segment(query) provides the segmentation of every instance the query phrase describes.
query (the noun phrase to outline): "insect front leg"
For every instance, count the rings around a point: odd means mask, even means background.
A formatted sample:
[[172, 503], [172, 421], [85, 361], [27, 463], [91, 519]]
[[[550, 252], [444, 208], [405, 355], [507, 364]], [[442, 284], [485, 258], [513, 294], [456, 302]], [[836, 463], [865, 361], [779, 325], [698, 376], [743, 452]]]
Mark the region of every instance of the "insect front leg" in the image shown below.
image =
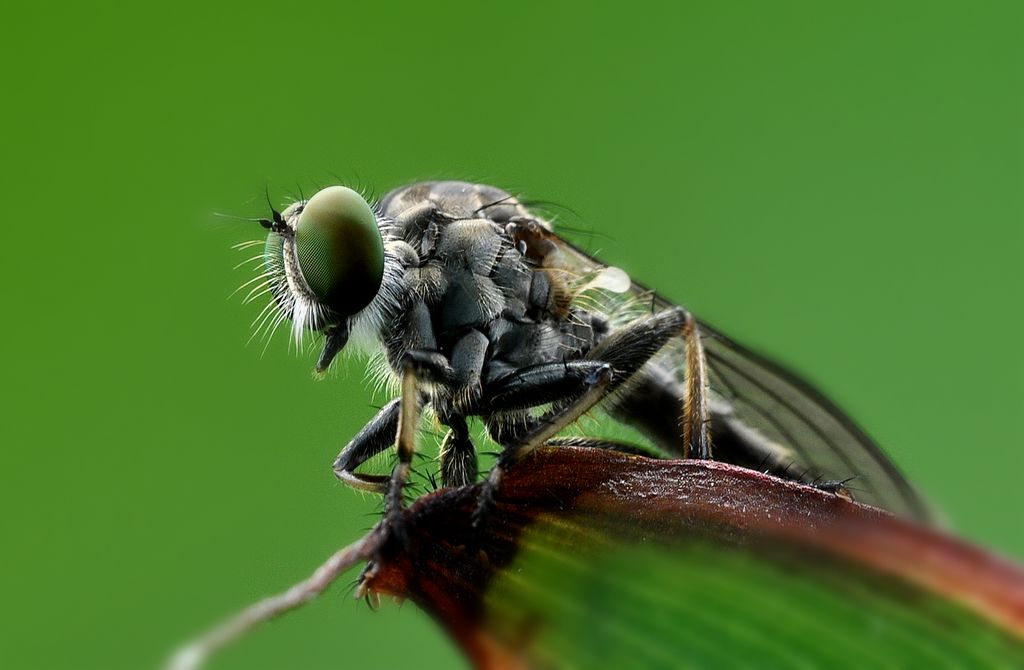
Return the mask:
[[[385, 493], [384, 515], [378, 526], [391, 539], [397, 540], [400, 545], [405, 545], [407, 540], [402, 520], [402, 511], [404, 507], [404, 490], [410, 476], [415, 448], [415, 440], [420, 416], [421, 400], [418, 387], [417, 370], [420, 366], [415, 357], [406, 355], [403, 362], [400, 397], [392, 403], [398, 405], [397, 422], [397, 435], [395, 440], [398, 462], [387, 482]], [[363, 590], [380, 568], [377, 559], [368, 561], [358, 579], [357, 593]]]
[[385, 476], [360, 474], [353, 472], [361, 464], [395, 444], [395, 438], [398, 427], [401, 397], [386, 404], [348, 444], [339, 454], [333, 464], [334, 473], [339, 480], [354, 488], [381, 494], [387, 493], [389, 478]]
[[[333, 465], [333, 470], [338, 479], [354, 488], [381, 494], [388, 494], [390, 478], [386, 476], [354, 473], [355, 468], [396, 443], [396, 434], [400, 435], [399, 431], [401, 410], [405, 396], [405, 377], [410, 373], [419, 381], [427, 380], [435, 382], [450, 383], [457, 374], [442, 354], [428, 351], [411, 351], [405, 356], [401, 396], [387, 404], [349, 443], [338, 455]], [[459, 460], [449, 464], [449, 470], [470, 473], [475, 477], [476, 469], [475, 453], [464, 417], [457, 415], [445, 415], [442, 420], [451, 427], [450, 437], [445, 439], [451, 457], [458, 456]], [[415, 411], [417, 418], [423, 403], [417, 391], [414, 395], [416, 406]], [[445, 483], [447, 487], [461, 483]], [[442, 476], [445, 470], [442, 466]]]
[[[443, 354], [435, 351], [414, 350], [406, 353], [402, 360], [401, 395], [399, 399], [396, 446], [398, 457], [398, 463], [392, 474], [386, 493], [385, 512], [386, 518], [397, 518], [403, 506], [403, 492], [410, 475], [422, 403], [419, 385], [423, 381], [460, 388], [465, 376], [464, 357], [455, 358], [457, 366], [453, 366]], [[451, 428], [450, 440], [446, 438], [447, 449], [442, 448], [442, 475], [447, 467], [451, 479], [447, 480], [445, 485], [459, 486], [470, 481], [476, 475], [475, 452], [469, 436], [468, 427], [462, 414], [452, 411], [450, 403], [444, 402], [436, 409], [441, 420]]]
[[398, 462], [391, 475], [386, 492], [385, 505], [384, 524], [390, 528], [396, 527], [404, 505], [403, 495], [405, 486], [409, 480], [415, 448], [415, 443], [420, 415], [420, 403], [417, 374], [418, 366], [414, 359], [407, 359], [402, 372], [401, 385], [401, 395], [399, 399], [398, 424], [396, 446]]

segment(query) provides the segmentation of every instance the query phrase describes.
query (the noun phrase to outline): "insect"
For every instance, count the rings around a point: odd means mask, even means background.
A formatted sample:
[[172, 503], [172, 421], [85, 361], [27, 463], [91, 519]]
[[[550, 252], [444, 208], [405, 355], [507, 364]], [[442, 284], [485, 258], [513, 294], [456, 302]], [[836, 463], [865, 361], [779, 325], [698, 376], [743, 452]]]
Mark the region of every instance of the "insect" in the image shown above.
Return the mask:
[[[323, 373], [351, 340], [369, 341], [381, 351], [386, 370], [401, 382], [399, 396], [384, 406], [343, 449], [332, 466], [338, 478], [353, 487], [385, 494], [388, 514], [400, 511], [421, 413], [428, 408], [446, 430], [438, 457], [442, 485], [459, 487], [477, 480], [477, 454], [467, 421], [477, 416], [502, 451], [484, 486], [485, 492], [497, 487], [501, 473], [538, 445], [566, 445], [636, 451], [636, 445], [594, 436], [559, 436], [588, 412], [598, 406], [615, 421], [632, 426], [666, 456], [717, 459], [808, 483], [845, 481], [855, 475], [860, 500], [912, 518], [928, 518], [926, 505], [869, 437], [824, 396], [784, 369], [747, 349], [614, 268], [606, 266], [557, 234], [548, 221], [511, 194], [492, 186], [454, 181], [414, 183], [389, 192], [374, 205], [346, 186], [330, 186], [260, 221], [268, 231], [256, 290], [272, 296], [263, 319], [275, 325], [289, 319], [296, 341], [312, 330], [324, 335], [316, 370]], [[390, 476], [356, 472], [361, 463], [396, 445], [399, 461]]]

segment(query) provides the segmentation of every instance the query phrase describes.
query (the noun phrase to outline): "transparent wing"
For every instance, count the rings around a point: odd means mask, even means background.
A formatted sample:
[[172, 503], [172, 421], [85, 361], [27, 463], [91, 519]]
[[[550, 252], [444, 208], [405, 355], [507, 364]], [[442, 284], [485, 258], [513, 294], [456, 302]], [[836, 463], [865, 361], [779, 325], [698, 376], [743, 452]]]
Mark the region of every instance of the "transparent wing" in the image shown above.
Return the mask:
[[[792, 461], [790, 476], [806, 480], [837, 481], [853, 478], [849, 486], [858, 500], [917, 520], [930, 520], [931, 516], [927, 505], [869, 436], [826, 397], [798, 377], [762, 356], [735, 342], [713, 327], [701, 323], [715, 411], [712, 418], [735, 428], [733, 434], [748, 444], [751, 453], [786, 453]], [[658, 311], [675, 305], [632, 281], [627, 292], [605, 302], [610, 313], [628, 314], [629, 310]], [[559, 261], [571, 272], [591, 275], [601, 272], [604, 265], [571, 243], [551, 233], [551, 238], [561, 252]], [[674, 375], [681, 386], [685, 375], [684, 359], [676, 346], [660, 354], [653, 363]]]
[[796, 464], [810, 469], [814, 477], [824, 480], [843, 480], [855, 476], [850, 485], [859, 501], [878, 506], [904, 516], [925, 520], [930, 517], [927, 506], [902, 475], [868, 435], [831, 401], [804, 381], [776, 364], [740, 345], [709, 326], [703, 324], [704, 344], [713, 391], [724, 399], [738, 420], [769, 440], [789, 448], [794, 452]]

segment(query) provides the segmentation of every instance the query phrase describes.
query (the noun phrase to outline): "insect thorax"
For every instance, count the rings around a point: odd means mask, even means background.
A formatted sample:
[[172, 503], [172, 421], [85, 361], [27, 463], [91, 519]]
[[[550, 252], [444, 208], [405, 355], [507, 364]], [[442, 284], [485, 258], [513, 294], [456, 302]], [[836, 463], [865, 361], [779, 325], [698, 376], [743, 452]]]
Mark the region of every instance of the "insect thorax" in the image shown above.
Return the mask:
[[506, 192], [489, 186], [454, 181], [414, 184], [388, 193], [379, 204], [387, 223], [386, 242], [404, 251], [399, 286], [387, 288], [398, 297], [394, 317], [383, 322], [380, 335], [390, 364], [395, 369], [409, 350], [439, 351], [450, 360], [459, 380], [446, 392], [457, 393], [460, 386], [487, 385], [522, 367], [578, 358], [585, 354], [609, 328], [604, 316], [573, 304], [578, 281], [549, 255], [542, 236], [550, 227]]

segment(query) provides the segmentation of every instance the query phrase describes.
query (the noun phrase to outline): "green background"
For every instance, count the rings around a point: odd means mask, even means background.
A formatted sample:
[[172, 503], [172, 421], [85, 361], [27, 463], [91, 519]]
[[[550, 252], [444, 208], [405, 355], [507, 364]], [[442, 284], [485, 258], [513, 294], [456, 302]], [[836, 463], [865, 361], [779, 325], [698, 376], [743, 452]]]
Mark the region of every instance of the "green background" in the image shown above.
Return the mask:
[[[1021, 522], [1023, 322], [1021, 312], [1024, 192], [1024, 16], [1017, 2], [813, 2], [572, 5], [558, 3], [309, 5], [175, 4], [142, 9], [104, 4], [75, 7], [46, 2], [4, 7], [3, 180], [5, 212], [3, 367], [0, 665], [6, 668], [152, 668], [173, 645], [240, 606], [291, 583], [371, 523], [378, 503], [337, 485], [328, 467], [334, 454], [373, 412], [358, 358], [323, 383], [311, 380], [312, 355], [291, 355], [282, 333], [267, 347], [245, 344], [258, 307], [227, 296], [251, 274], [231, 267], [246, 257], [228, 246], [257, 236], [256, 225], [212, 218], [211, 211], [265, 216], [264, 185], [278, 202], [340, 178], [383, 190], [417, 178], [466, 177], [572, 207], [568, 225], [592, 229], [594, 250], [741, 340], [807, 374], [858, 419], [963, 535], [1017, 559], [1024, 558]], [[337, 588], [321, 601], [262, 630], [216, 661], [214, 668], [448, 667], [461, 661], [440, 634], [411, 606], [372, 613]]]

